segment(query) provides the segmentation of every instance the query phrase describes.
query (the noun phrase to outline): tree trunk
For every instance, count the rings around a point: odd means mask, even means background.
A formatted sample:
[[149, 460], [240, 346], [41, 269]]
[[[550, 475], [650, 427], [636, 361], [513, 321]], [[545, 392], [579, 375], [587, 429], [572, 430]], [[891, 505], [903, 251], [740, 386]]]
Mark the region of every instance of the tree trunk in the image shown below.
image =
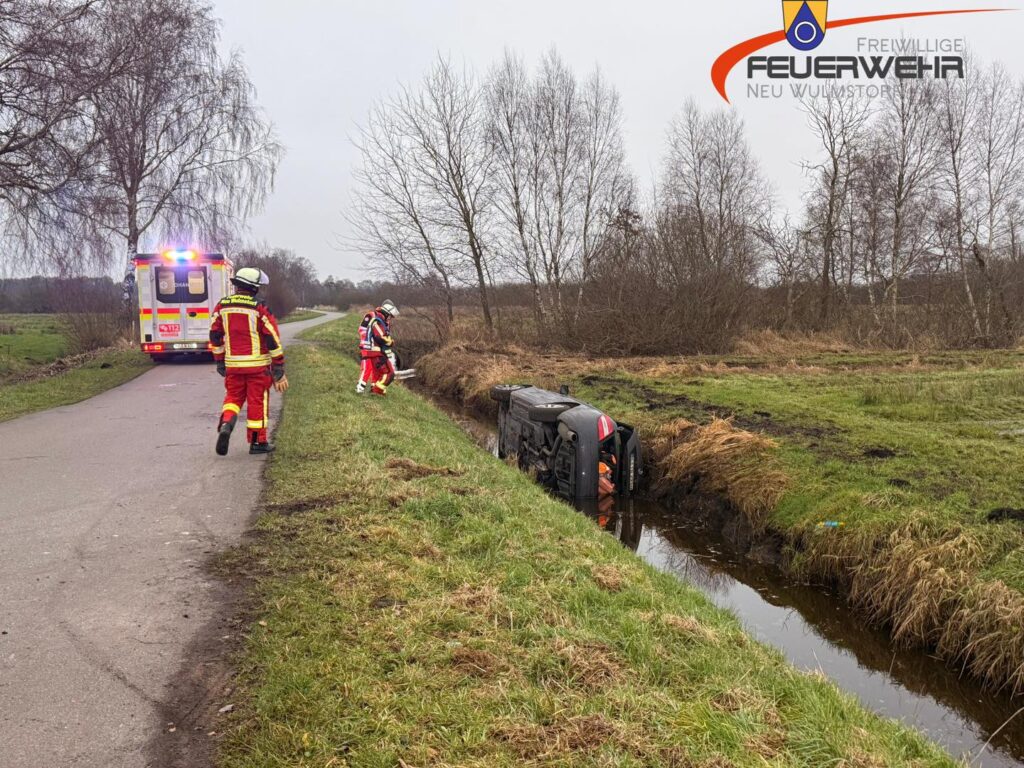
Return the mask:
[[483, 262], [483, 255], [479, 243], [474, 237], [471, 244], [472, 257], [478, 283], [478, 288], [485, 325], [488, 331], [492, 331], [494, 327], [489, 298], [486, 279]]

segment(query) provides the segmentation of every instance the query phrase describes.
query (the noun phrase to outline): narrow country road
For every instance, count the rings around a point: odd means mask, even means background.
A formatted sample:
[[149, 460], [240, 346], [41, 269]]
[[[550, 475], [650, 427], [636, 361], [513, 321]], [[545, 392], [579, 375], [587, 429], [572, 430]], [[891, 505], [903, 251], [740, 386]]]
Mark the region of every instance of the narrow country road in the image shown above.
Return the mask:
[[[185, 763], [171, 755], [210, 737], [192, 724], [174, 723], [204, 702], [189, 701], [188, 669], [206, 664], [232, 641], [222, 587], [203, 568], [212, 554], [240, 541], [259, 497], [264, 458], [247, 455], [243, 428], [237, 431], [228, 457], [214, 455], [215, 426], [224, 387], [211, 364], [161, 364], [137, 379], [87, 401], [0, 424], [0, 765], [4, 768], [130, 768]], [[298, 331], [340, 316], [332, 315], [282, 326], [285, 348]], [[275, 422], [282, 398], [273, 396]]]

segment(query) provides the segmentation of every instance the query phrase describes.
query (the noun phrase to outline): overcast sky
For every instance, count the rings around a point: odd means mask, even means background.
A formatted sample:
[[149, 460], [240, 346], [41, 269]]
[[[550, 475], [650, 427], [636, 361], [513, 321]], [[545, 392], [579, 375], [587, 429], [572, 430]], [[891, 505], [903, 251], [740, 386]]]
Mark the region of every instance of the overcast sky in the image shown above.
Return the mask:
[[[266, 211], [251, 222], [251, 237], [291, 249], [313, 261], [324, 278], [327, 274], [354, 279], [381, 276], [364, 272], [362, 256], [336, 247], [347, 232], [343, 212], [352, 196], [352, 170], [358, 160], [350, 140], [373, 102], [403, 83], [419, 80], [439, 52], [482, 72], [509, 47], [533, 62], [552, 45], [581, 76], [597, 65], [622, 94], [628, 160], [644, 187], [649, 186], [659, 167], [668, 122], [690, 96], [710, 109], [724, 104], [711, 85], [709, 69], [718, 55], [733, 44], [782, 27], [780, 0], [721, 0], [709, 3], [678, 0], [514, 0], [288, 0], [215, 0], [226, 46], [242, 50], [261, 99], [288, 150]], [[1003, 60], [1016, 75], [1024, 74], [1024, 13], [911, 20], [832, 30], [818, 54], [855, 54], [858, 37], [965, 38], [981, 56]], [[747, 99], [741, 66], [730, 79], [732, 102], [746, 122], [751, 143], [783, 203], [796, 209], [804, 181], [799, 161], [811, 153], [805, 121], [792, 99], [770, 101]], [[836, 19], [880, 13], [1012, 5], [971, 0], [831, 0], [829, 16]], [[788, 55], [791, 50], [784, 44], [768, 51]]]

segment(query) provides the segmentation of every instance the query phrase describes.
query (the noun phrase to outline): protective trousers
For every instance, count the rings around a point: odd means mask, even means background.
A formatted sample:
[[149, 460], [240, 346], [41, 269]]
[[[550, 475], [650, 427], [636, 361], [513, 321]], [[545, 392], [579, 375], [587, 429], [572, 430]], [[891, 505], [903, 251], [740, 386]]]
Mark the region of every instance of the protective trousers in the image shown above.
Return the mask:
[[362, 362], [360, 381], [372, 385], [370, 393], [382, 396], [386, 395], [387, 387], [394, 379], [394, 372], [389, 359], [385, 356], [363, 357]]
[[246, 424], [249, 443], [264, 443], [268, 441], [267, 433], [269, 420], [269, 393], [273, 383], [273, 378], [267, 370], [247, 372], [232, 372], [229, 368], [225, 378], [225, 396], [220, 423], [237, 419], [243, 404], [247, 405], [247, 420]]

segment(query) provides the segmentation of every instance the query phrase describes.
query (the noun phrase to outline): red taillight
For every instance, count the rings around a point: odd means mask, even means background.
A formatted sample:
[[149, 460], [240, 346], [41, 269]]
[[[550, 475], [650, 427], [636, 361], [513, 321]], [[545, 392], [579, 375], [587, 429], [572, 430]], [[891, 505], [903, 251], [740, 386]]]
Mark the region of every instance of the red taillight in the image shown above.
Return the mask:
[[151, 344], [143, 343], [142, 348], [143, 352], [149, 353], [156, 352], [160, 352], [164, 351], [164, 345], [159, 343]]

